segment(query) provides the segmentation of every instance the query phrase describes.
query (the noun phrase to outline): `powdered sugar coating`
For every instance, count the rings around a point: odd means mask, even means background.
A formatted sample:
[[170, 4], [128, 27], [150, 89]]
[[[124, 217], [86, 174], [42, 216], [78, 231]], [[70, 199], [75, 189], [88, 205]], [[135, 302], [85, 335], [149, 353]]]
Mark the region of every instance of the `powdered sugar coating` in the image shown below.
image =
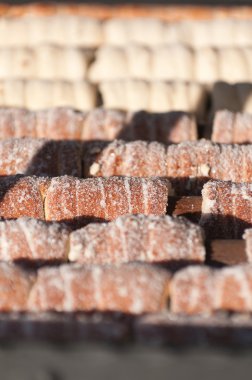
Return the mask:
[[151, 262], [188, 261], [192, 261], [203, 262], [205, 258], [205, 250], [202, 233], [199, 227], [182, 218], [173, 218], [169, 216], [163, 216], [127, 215], [118, 218], [114, 221], [107, 224], [91, 224], [70, 234], [70, 246], [69, 261], [76, 261], [87, 264], [119, 264], [124, 262], [137, 261]]
[[171, 182], [173, 188], [177, 195], [199, 195], [202, 188], [205, 182], [210, 179], [225, 180], [229, 180], [240, 183], [245, 182], [252, 182], [252, 152], [251, 145], [238, 145], [216, 144], [203, 139], [198, 141], [188, 141], [177, 144], [166, 145], [156, 142], [149, 143], [142, 141], [127, 142], [120, 140], [116, 140], [107, 145], [98, 144], [85, 148], [84, 161], [84, 176], [111, 176], [116, 175], [146, 177], [156, 175], [163, 177], [167, 177]]
[[1, 262], [0, 265], [0, 312], [21, 311], [27, 311], [27, 303], [29, 294], [32, 284], [33, 278], [29, 274], [29, 273], [12, 264], [5, 263]]
[[171, 300], [171, 310], [173, 313], [193, 315], [194, 314], [211, 314], [213, 309], [213, 298], [214, 294], [213, 283], [214, 285], [212, 271], [208, 267], [193, 266], [181, 270], [174, 275], [172, 279], [170, 292]]
[[33, 115], [35, 119], [36, 137], [41, 138], [45, 138], [59, 140], [80, 140], [86, 114], [86, 112], [80, 112], [76, 111], [72, 108], [68, 107], [56, 107], [43, 110], [35, 111], [28, 113], [32, 116]]
[[16, 218], [24, 216], [36, 218], [40, 219], [44, 219], [43, 198], [43, 193], [45, 186], [46, 188], [47, 179], [41, 179], [34, 177], [21, 177], [23, 176], [14, 176], [0, 177], [0, 216], [7, 219], [10, 218]]
[[126, 264], [119, 266], [92, 266], [64, 265], [57, 268], [44, 268], [39, 270], [37, 280], [30, 294], [29, 301], [29, 309], [35, 311], [44, 311], [51, 310], [71, 312], [72, 311], [89, 311], [93, 310], [104, 311], [118, 311], [133, 314], [141, 314], [147, 312], [156, 312], [164, 309], [168, 294], [170, 276], [168, 272], [145, 264]]
[[80, 154], [81, 148], [79, 144], [74, 142], [67, 142], [63, 141], [57, 142], [43, 139], [25, 138], [14, 138], [0, 141], [0, 175], [11, 175], [20, 174], [44, 176], [53, 176], [66, 174], [71, 175], [80, 176], [81, 172], [81, 159]]
[[11, 137], [28, 137], [45, 138], [58, 140], [62, 139], [72, 139], [81, 140], [81, 133], [85, 118], [85, 113], [75, 111], [75, 110], [69, 107], [57, 107], [43, 110], [33, 111], [11, 107], [6, 108], [2, 107], [0, 110], [0, 138], [3, 139]]
[[112, 140], [116, 138], [121, 132], [124, 128], [126, 124], [126, 113], [122, 111], [116, 110], [108, 110], [101, 108], [97, 108], [88, 112], [85, 120], [84, 127], [82, 133], [82, 140]]
[[202, 213], [200, 223], [209, 238], [241, 238], [244, 230], [252, 225], [252, 185], [249, 183], [236, 183], [220, 181], [210, 181], [204, 185], [202, 193], [203, 202], [202, 203]]
[[59, 224], [55, 223], [49, 224], [39, 220], [30, 218], [20, 218], [16, 220], [4, 221], [5, 220], [0, 221], [0, 259], [5, 261], [22, 260], [20, 259], [33, 260], [60, 260], [65, 261], [68, 255], [69, 231]]
[[224, 310], [240, 312], [252, 312], [252, 265], [244, 265], [239, 265], [221, 270], [222, 271], [216, 271], [214, 278], [215, 287], [214, 296], [214, 310]]
[[167, 151], [167, 176], [171, 179], [172, 185], [177, 194], [197, 194], [206, 180], [214, 175], [213, 169], [216, 166], [219, 159], [220, 150], [218, 144], [214, 145], [209, 141], [205, 140], [201, 140], [196, 142], [183, 142], [177, 145], [169, 145]]
[[179, 112], [150, 113], [143, 111], [132, 113], [126, 113], [122, 111], [100, 108], [96, 108], [86, 112], [79, 112], [69, 107], [58, 107], [35, 111], [12, 107], [8, 108], [2, 107], [0, 110], [0, 139], [15, 137], [29, 137], [44, 138], [56, 140], [113, 140], [120, 137], [128, 141], [140, 139], [149, 141], [172, 142], [179, 142], [185, 140], [193, 140], [197, 139], [197, 130], [195, 121], [193, 116], [184, 112]]
[[[166, 151], [165, 146], [156, 142], [152, 142], [150, 143], [142, 141], [137, 141], [126, 143], [121, 140], [115, 140], [106, 147], [100, 152], [94, 154], [94, 158], [89, 170], [89, 174], [93, 173], [96, 176], [108, 176], [119, 175], [124, 176], [147, 177], [153, 176], [166, 177], [166, 157], [165, 155]], [[95, 173], [93, 170], [93, 165], [96, 164], [97, 170]]]
[[212, 141], [223, 143], [239, 143], [239, 144], [252, 142], [252, 127], [251, 129], [252, 121], [252, 115], [248, 113], [238, 113], [231, 112], [227, 110], [222, 110], [217, 112], [216, 112], [214, 120], [213, 125]]
[[52, 179], [46, 194], [45, 205], [45, 214], [47, 220], [70, 220], [84, 218], [106, 220], [110, 220], [122, 215], [131, 213], [136, 214], [140, 213], [161, 215], [165, 214], [168, 201], [168, 197], [169, 181], [158, 178], [126, 178], [118, 177], [100, 178], [80, 179], [67, 176], [62, 177], [56, 177]]

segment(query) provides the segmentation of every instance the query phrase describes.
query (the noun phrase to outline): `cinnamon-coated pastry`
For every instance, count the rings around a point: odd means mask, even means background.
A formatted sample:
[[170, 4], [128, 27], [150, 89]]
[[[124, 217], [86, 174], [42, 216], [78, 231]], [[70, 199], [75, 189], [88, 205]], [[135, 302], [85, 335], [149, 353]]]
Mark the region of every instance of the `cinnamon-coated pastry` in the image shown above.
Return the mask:
[[124, 262], [137, 261], [166, 263], [174, 261], [197, 262], [203, 262], [205, 258], [205, 252], [203, 235], [199, 227], [182, 218], [173, 218], [166, 216], [125, 215], [109, 223], [91, 224], [70, 234], [70, 245], [69, 260], [87, 264], [119, 264]]
[[214, 294], [215, 290], [213, 286], [214, 284], [212, 272], [208, 267], [192, 266], [179, 271], [173, 276], [170, 289], [171, 305], [171, 312], [178, 314], [185, 314], [189, 315], [198, 314], [211, 314], [213, 310]]
[[202, 192], [202, 213], [200, 221], [200, 224], [204, 229], [208, 237], [212, 239], [216, 238], [235, 239], [240, 239], [245, 229], [252, 226], [252, 187], [251, 183], [236, 183], [221, 181], [209, 181], [204, 186]]
[[17, 218], [25, 216], [40, 219], [44, 219], [43, 199], [48, 180], [44, 178], [32, 177], [25, 177], [18, 175], [14, 176], [10, 176], [0, 177], [0, 217], [7, 219]]
[[176, 143], [178, 142], [197, 139], [197, 126], [194, 116], [188, 113], [179, 111], [175, 111], [159, 113], [152, 113], [144, 111], [126, 113], [122, 111], [97, 108], [87, 113], [84, 125], [82, 137], [83, 140], [113, 140], [119, 137], [128, 141], [132, 141], [140, 139], [146, 141], [158, 141], [166, 143], [172, 142]]
[[129, 79], [131, 80], [124, 80], [104, 81], [99, 84], [99, 89], [101, 93], [104, 107], [132, 111], [145, 110], [153, 112], [181, 111], [194, 112], [199, 120], [204, 119], [207, 97], [207, 92], [205, 86], [198, 83], [191, 83], [176, 81], [172, 82], [156, 81], [151, 82]]
[[66, 175], [81, 176], [81, 148], [78, 143], [70, 141], [61, 141], [57, 142], [43, 139], [23, 138], [21, 139], [8, 139], [0, 141], [0, 176], [20, 174], [43, 176], [51, 176]]
[[252, 142], [252, 114], [246, 113], [236, 113], [226, 110], [216, 112], [213, 123], [212, 141], [222, 143], [239, 143], [239, 144]]
[[18, 218], [20, 219], [7, 221], [2, 219], [0, 222], [0, 259], [4, 261], [24, 260], [31, 260], [54, 261], [58, 260], [62, 261], [66, 261], [68, 256], [68, 247], [69, 231], [64, 227], [56, 223], [46, 223], [40, 220], [29, 218]]
[[89, 175], [96, 176], [125, 176], [146, 177], [155, 176], [164, 177], [167, 175], [166, 150], [166, 146], [155, 142], [148, 143], [143, 141], [136, 141], [127, 143], [121, 140], [115, 140], [104, 147], [100, 144], [90, 144], [86, 153], [90, 161], [84, 159], [84, 177]]
[[68, 107], [59, 107], [36, 111], [31, 111], [19, 108], [8, 108], [2, 107], [0, 110], [0, 139], [12, 137], [27, 137], [46, 138], [56, 140], [112, 140], [120, 136], [129, 141], [139, 139], [150, 141], [171, 142], [180, 142], [186, 140], [197, 140], [197, 127], [195, 119], [193, 115], [183, 112], [178, 112], [150, 113], [143, 111], [128, 113], [117, 110], [112, 110], [101, 108], [96, 108], [86, 112], [80, 112]]
[[[221, 163], [220, 152], [221, 150], [219, 145], [211, 143], [210, 141], [205, 140], [201, 140], [196, 142], [184, 142], [177, 145], [170, 145], [167, 150], [166, 161], [167, 159], [167, 176], [171, 179], [172, 185], [176, 193], [181, 194], [199, 194], [199, 189], [202, 189], [203, 184], [210, 178], [216, 178], [216, 169]], [[221, 172], [217, 174], [221, 177], [224, 174]], [[229, 176], [229, 173], [225, 174]]]
[[252, 173], [251, 169], [252, 161], [252, 153], [250, 145], [237, 145], [215, 144], [206, 140], [181, 142], [180, 144], [173, 144], [168, 146], [155, 142], [148, 143], [143, 141], [125, 142], [120, 140], [117, 140], [105, 146], [101, 144], [90, 144], [88, 148], [85, 145], [86, 154], [84, 154], [84, 176], [111, 176], [115, 175], [148, 177], [155, 175], [169, 178], [176, 193], [181, 195], [188, 194], [199, 194], [204, 183], [209, 179], [230, 180], [234, 182], [252, 182]]
[[1, 262], [0, 265], [0, 312], [12, 312], [10, 311], [20, 312], [27, 311], [27, 303], [33, 280], [33, 276], [29, 274], [29, 272], [23, 270], [17, 266], [12, 264]]
[[0, 110], [0, 139], [3, 139], [11, 137], [15, 137], [17, 138], [24, 137], [45, 138], [59, 140], [81, 140], [81, 137], [86, 114], [85, 112], [78, 112], [69, 107], [58, 107], [35, 111], [31, 111], [26, 109], [11, 107], [2, 107]]
[[119, 110], [107, 109], [100, 107], [91, 110], [87, 113], [83, 125], [81, 139], [86, 141], [93, 140], [112, 140], [122, 133], [128, 129], [127, 117], [127, 113]]
[[222, 269], [221, 271], [216, 271], [214, 278], [215, 285], [214, 286], [214, 310], [223, 310], [237, 312], [252, 312], [252, 265], [244, 264]]
[[100, 178], [80, 179], [67, 176], [55, 177], [51, 179], [50, 184], [47, 190], [44, 207], [46, 220], [62, 221], [63, 220], [75, 220], [86, 219], [111, 220], [126, 214], [151, 214], [162, 215], [166, 213], [166, 209], [168, 202], [168, 190], [170, 185], [168, 180], [159, 178], [126, 178], [120, 177]]
[[[85, 120], [87, 112], [79, 112], [69, 107], [57, 107], [53, 108], [31, 112], [26, 116], [34, 119], [35, 121], [34, 129], [36, 130], [36, 136], [33, 137], [41, 138], [45, 138], [59, 140], [82, 140], [83, 127]], [[1, 122], [1, 109], [0, 111], [0, 124]], [[93, 112], [92, 110], [89, 112]]]
[[168, 272], [145, 264], [126, 264], [119, 266], [73, 266], [68, 264], [55, 268], [48, 267], [39, 270], [37, 280], [29, 296], [29, 309], [37, 312], [53, 310], [58, 312], [89, 311], [95, 310], [100, 311], [116, 311], [133, 314], [140, 314], [148, 312], [156, 312], [165, 309], [169, 290], [170, 276]]
[[172, 279], [170, 288], [171, 306], [171, 311], [175, 313], [189, 314], [211, 314], [215, 311], [252, 312], [252, 298], [251, 294], [252, 288], [252, 266], [248, 264], [237, 265], [227, 268], [216, 270], [204, 267], [189, 267], [178, 271]]
[[97, 101], [96, 96], [97, 96], [95, 87], [86, 81], [64, 81], [56, 80], [54, 81], [30, 79], [32, 80], [16, 80], [14, 79], [10, 80], [6, 79], [1, 81], [0, 82], [0, 105], [7, 107], [25, 107], [34, 110], [53, 107], [66, 106], [70, 106], [83, 111], [91, 109], [95, 106]]

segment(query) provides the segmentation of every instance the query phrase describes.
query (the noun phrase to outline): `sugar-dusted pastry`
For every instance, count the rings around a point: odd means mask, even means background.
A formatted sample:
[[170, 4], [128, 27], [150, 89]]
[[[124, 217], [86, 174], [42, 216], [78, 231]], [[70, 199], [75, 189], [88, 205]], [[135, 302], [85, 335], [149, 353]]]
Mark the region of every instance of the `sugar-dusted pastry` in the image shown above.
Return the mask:
[[39, 270], [37, 280], [30, 294], [29, 299], [28, 306], [30, 310], [39, 312], [52, 310], [60, 312], [87, 311], [97, 310], [98, 311], [115, 311], [133, 314], [140, 314], [148, 312], [156, 312], [165, 309], [169, 290], [170, 275], [167, 271], [144, 264], [131, 264], [133, 263], [119, 266], [96, 266], [64, 265], [53, 268], [47, 267]]
[[76, 111], [72, 108], [68, 107], [58, 107], [34, 111], [22, 108], [8, 107], [2, 107], [0, 110], [0, 139], [3, 139], [11, 137], [18, 137], [16, 138], [24, 137], [45, 138], [59, 140], [81, 140], [83, 126], [85, 121], [86, 113]]
[[121, 140], [116, 140], [109, 144], [93, 143], [88, 146], [84, 144], [84, 176], [111, 176], [116, 175], [146, 177], [156, 175], [162, 177], [168, 177], [176, 194], [183, 195], [187, 194], [192, 195], [199, 195], [203, 185], [208, 179], [230, 180], [237, 183], [247, 182], [252, 182], [252, 154], [251, 145], [239, 145], [217, 144], [203, 139], [198, 141], [186, 141], [176, 144], [166, 145], [155, 142], [148, 143], [143, 141], [126, 142]]
[[197, 140], [197, 128], [195, 117], [191, 114], [179, 111], [158, 113], [150, 113], [145, 111], [133, 112], [128, 113], [118, 110], [113, 110], [101, 108], [95, 108], [87, 112], [81, 112], [69, 107], [58, 107], [35, 111], [31, 111], [22, 108], [8, 107], [2, 107], [0, 110], [0, 139], [12, 137], [29, 137], [44, 138], [56, 140], [81, 140], [85, 141], [96, 140], [111, 140], [120, 137], [128, 141], [139, 139], [150, 141], [171, 142], [180, 142], [186, 140]]
[[252, 84], [247, 81], [246, 82], [240, 83], [231, 84], [224, 82], [218, 82], [215, 84], [211, 93], [212, 101], [211, 99], [212, 107], [212, 115], [214, 115], [217, 111], [222, 110], [228, 110], [234, 112], [248, 112], [248, 113], [252, 112]]
[[88, 82], [81, 80], [77, 81], [47, 80], [30, 79], [30, 80], [6, 79], [0, 81], [0, 105], [7, 107], [25, 107], [34, 110], [53, 107], [66, 106], [70, 106], [83, 111], [91, 109], [96, 106], [97, 99], [96, 88]]
[[0, 312], [22, 312], [27, 310], [27, 302], [34, 278], [28, 271], [24, 271], [16, 265], [2, 262], [0, 264]]
[[96, 223], [87, 226], [71, 233], [70, 240], [70, 244], [69, 261], [76, 261], [87, 264], [119, 264], [124, 262], [137, 261], [166, 263], [174, 261], [203, 262], [205, 258], [204, 238], [199, 227], [182, 218], [173, 218], [169, 216], [126, 215], [118, 218], [112, 222], [100, 224]]
[[45, 214], [46, 220], [55, 220], [59, 221], [66, 220], [96, 219], [105, 221], [115, 219], [121, 215], [130, 214], [149, 214], [162, 215], [166, 213], [166, 209], [168, 202], [168, 190], [170, 185], [168, 180], [160, 178], [127, 178], [120, 177], [100, 178], [80, 179], [68, 176], [52, 178], [46, 193], [45, 204]]
[[15, 138], [0, 141], [0, 175], [10, 175], [21, 174], [43, 176], [49, 176], [66, 175], [81, 176], [81, 158], [80, 156], [81, 148], [79, 144], [71, 141], [62, 141], [56, 142], [52, 140], [25, 138]]
[[36, 132], [36, 120], [35, 116], [25, 109], [16, 107], [0, 107], [0, 138], [5, 139], [13, 137], [37, 137]]
[[172, 279], [170, 288], [171, 306], [171, 312], [178, 314], [185, 314], [189, 315], [198, 314], [211, 314], [213, 310], [214, 291], [215, 293], [213, 275], [211, 269], [201, 266], [191, 266], [177, 272]]
[[[45, 138], [59, 140], [81, 140], [82, 138], [83, 124], [84, 126], [85, 119], [87, 112], [79, 112], [69, 107], [56, 107], [52, 108], [32, 112], [31, 110], [29, 113], [30, 116], [35, 122], [36, 137], [41, 138]], [[1, 119], [1, 109], [0, 111], [0, 121]]]
[[246, 229], [243, 235], [243, 239], [245, 240], [245, 249], [247, 261], [250, 263], [252, 262], [252, 230], [251, 228], [247, 228], [249, 229]]
[[89, 158], [90, 160], [89, 165], [84, 166], [84, 175], [103, 176], [121, 175], [128, 176], [141, 176], [145, 177], [150, 176], [157, 175], [161, 177], [168, 177], [171, 181], [176, 193], [181, 194], [197, 194], [201, 190], [202, 186], [206, 179], [211, 178], [211, 170], [216, 166], [219, 161], [220, 151], [219, 146], [215, 145], [208, 141], [202, 140], [195, 142], [186, 142], [176, 145], [169, 145], [168, 148], [164, 145], [154, 142], [149, 143], [141, 141], [137, 141], [126, 143], [120, 140], [111, 143], [104, 147], [95, 147], [93, 155], [90, 151]]
[[0, 220], [0, 259], [4, 261], [25, 260], [59, 261], [66, 261], [68, 256], [69, 232], [65, 227], [57, 223], [47, 223], [40, 220], [29, 218], [21, 218], [14, 220]]
[[209, 181], [204, 186], [202, 192], [202, 213], [200, 223], [209, 238], [213, 239], [215, 238], [236, 239], [240, 239], [245, 229], [252, 226], [252, 187], [251, 183], [236, 183], [221, 181]]
[[214, 276], [214, 310], [224, 310], [238, 312], [252, 312], [252, 266], [247, 264], [245, 265], [239, 265], [222, 269], [222, 270], [216, 272]]
[[170, 145], [167, 150], [167, 175], [170, 179], [175, 190], [178, 194], [197, 194], [207, 179], [216, 179], [241, 183], [244, 182], [252, 182], [252, 173], [251, 169], [252, 159], [252, 154], [251, 145], [238, 145], [216, 144], [206, 140], [201, 140], [194, 142], [183, 142], [177, 145]]
[[152, 142], [150, 143], [142, 141], [137, 141], [126, 143], [121, 140], [115, 140], [104, 147], [91, 145], [89, 146], [89, 150], [87, 154], [89, 159], [89, 165], [84, 166], [84, 176], [92, 175], [93, 176], [112, 176], [117, 175], [125, 176], [146, 177], [155, 176], [164, 177], [167, 175], [166, 160], [166, 147], [163, 145], [156, 142]]
[[212, 138], [211, 136], [212, 141], [226, 144], [233, 143], [239, 143], [239, 144], [252, 142], [252, 114], [246, 113], [238, 113], [231, 112], [227, 110], [217, 111], [214, 118], [213, 125]]
[[119, 110], [105, 109], [101, 107], [90, 110], [91, 111], [87, 112], [83, 126], [81, 137], [82, 140], [112, 140], [118, 137], [122, 133], [128, 129], [127, 118], [127, 113]]
[[44, 219], [44, 215], [43, 200], [46, 187], [48, 184], [48, 179], [39, 178], [35, 177], [25, 177], [18, 175], [14, 176], [6, 176], [0, 177], [0, 217], [7, 219], [17, 218], [25, 216], [40, 219]]
[[194, 112], [199, 119], [203, 119], [205, 115], [205, 111], [207, 98], [207, 94], [205, 86], [197, 83], [190, 83], [179, 81], [168, 82], [162, 81], [155, 81], [151, 82], [140, 80], [124, 80], [104, 81], [100, 83], [99, 87], [102, 97], [103, 103], [105, 108], [112, 108], [132, 111], [145, 110], [153, 112], [181, 111]]
[[206, 140], [201, 140], [194, 142], [183, 142], [177, 145], [173, 144], [168, 147], [166, 159], [167, 161], [166, 175], [171, 179], [172, 185], [176, 193], [181, 194], [198, 194], [206, 180], [216, 175], [215, 170], [216, 166], [220, 163], [220, 148], [218, 145]]

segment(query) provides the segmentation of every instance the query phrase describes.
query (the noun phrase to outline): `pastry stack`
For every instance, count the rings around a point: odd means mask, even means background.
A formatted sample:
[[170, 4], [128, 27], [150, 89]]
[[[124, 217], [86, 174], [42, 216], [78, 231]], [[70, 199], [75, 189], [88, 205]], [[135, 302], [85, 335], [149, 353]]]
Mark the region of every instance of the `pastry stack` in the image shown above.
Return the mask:
[[250, 8], [215, 8], [151, 6], [34, 5], [0, 6], [0, 337], [9, 339], [14, 336], [29, 339], [133, 341], [179, 345], [199, 343], [243, 345], [252, 344], [252, 113], [252, 13]]

